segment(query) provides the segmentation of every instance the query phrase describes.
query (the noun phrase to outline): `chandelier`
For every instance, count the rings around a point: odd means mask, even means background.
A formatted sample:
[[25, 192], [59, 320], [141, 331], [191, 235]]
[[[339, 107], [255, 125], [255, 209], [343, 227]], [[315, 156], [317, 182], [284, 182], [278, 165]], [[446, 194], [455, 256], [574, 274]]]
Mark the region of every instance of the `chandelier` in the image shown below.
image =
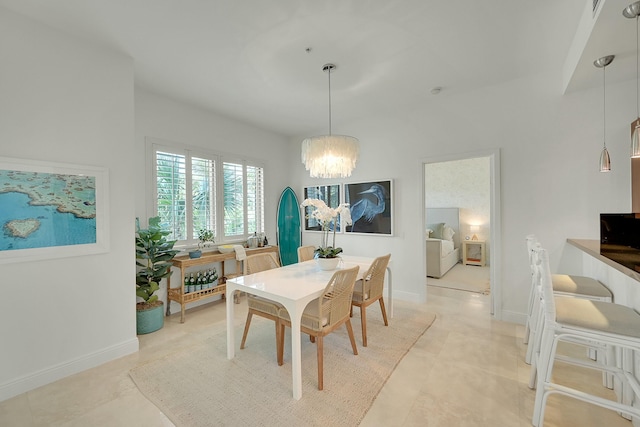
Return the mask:
[[349, 177], [356, 165], [359, 152], [359, 142], [357, 138], [343, 135], [332, 135], [331, 130], [331, 72], [337, 68], [334, 64], [325, 64], [322, 70], [328, 73], [329, 98], [329, 134], [307, 138], [302, 143], [302, 162], [312, 178], [340, 178]]

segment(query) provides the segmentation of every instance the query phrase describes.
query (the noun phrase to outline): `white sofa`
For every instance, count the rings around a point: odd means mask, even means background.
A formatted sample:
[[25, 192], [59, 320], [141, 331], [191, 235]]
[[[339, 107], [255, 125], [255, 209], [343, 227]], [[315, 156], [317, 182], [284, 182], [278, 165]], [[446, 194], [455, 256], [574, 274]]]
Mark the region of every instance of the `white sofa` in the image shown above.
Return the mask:
[[440, 239], [431, 238], [427, 238], [426, 243], [427, 248], [426, 252], [427, 276], [436, 278], [440, 278], [452, 268], [456, 264], [460, 261], [460, 248], [454, 248], [454, 242]]

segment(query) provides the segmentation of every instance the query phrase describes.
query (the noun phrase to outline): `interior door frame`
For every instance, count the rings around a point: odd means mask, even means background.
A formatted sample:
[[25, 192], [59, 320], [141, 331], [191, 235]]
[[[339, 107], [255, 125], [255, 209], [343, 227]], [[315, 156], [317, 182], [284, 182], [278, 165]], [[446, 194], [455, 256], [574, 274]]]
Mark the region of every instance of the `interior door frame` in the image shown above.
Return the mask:
[[[420, 216], [422, 223], [422, 230], [426, 230], [426, 209], [425, 166], [429, 164], [477, 158], [489, 158], [490, 164], [490, 235], [489, 256], [490, 280], [491, 314], [498, 320], [502, 320], [502, 304], [501, 253], [501, 199], [500, 149], [496, 148], [429, 158], [422, 159], [420, 165], [422, 178], [420, 187], [421, 193]], [[426, 261], [426, 239], [422, 238], [422, 259]], [[423, 262], [423, 277], [426, 277], [426, 262]]]

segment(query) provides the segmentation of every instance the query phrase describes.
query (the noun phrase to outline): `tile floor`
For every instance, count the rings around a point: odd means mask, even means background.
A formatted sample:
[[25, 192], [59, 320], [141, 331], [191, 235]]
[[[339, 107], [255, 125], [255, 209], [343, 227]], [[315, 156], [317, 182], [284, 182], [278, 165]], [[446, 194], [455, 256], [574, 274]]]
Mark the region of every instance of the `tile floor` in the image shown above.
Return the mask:
[[[469, 292], [429, 287], [427, 307], [438, 315], [436, 321], [397, 367], [364, 419], [360, 426], [478, 426], [505, 427], [530, 426], [534, 392], [527, 387], [529, 368], [523, 361], [525, 347], [522, 343], [523, 326], [493, 320], [489, 314], [489, 296]], [[213, 303], [187, 311], [186, 324], [179, 324], [179, 314], [171, 316], [160, 331], [140, 337], [139, 352], [15, 397], [0, 403], [0, 426], [150, 426], [172, 426], [171, 422], [140, 394], [128, 376], [129, 369], [144, 361], [156, 358], [180, 345], [198, 339], [205, 328], [225, 330], [224, 306]], [[631, 423], [612, 412], [554, 395], [548, 402], [545, 426], [585, 426], [630, 427]], [[590, 384], [605, 395], [609, 392], [601, 387], [599, 375], [564, 368], [556, 372], [576, 384]], [[247, 314], [240, 308], [236, 313], [240, 320]]]

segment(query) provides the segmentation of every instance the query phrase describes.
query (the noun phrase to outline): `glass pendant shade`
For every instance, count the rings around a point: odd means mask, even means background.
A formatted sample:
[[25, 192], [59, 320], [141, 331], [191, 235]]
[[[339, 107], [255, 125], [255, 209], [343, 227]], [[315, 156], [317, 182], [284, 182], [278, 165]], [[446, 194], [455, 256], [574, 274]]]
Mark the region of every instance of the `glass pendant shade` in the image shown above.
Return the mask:
[[307, 138], [302, 143], [302, 161], [309, 172], [311, 177], [318, 178], [343, 178], [351, 176], [352, 171], [355, 167], [359, 152], [359, 143], [358, 139], [350, 136], [338, 135], [324, 135]]
[[337, 68], [334, 64], [325, 64], [322, 70], [328, 73], [329, 91], [329, 134], [307, 138], [302, 142], [301, 153], [301, 158], [302, 162], [312, 178], [342, 178], [349, 177], [356, 165], [359, 153], [359, 142], [357, 138], [343, 135], [332, 135], [331, 130], [331, 72]]
[[601, 153], [600, 158], [600, 172], [610, 172], [611, 170], [611, 166], [610, 157], [608, 151], [606, 147], [604, 147]]
[[636, 123], [634, 130], [632, 134], [631, 157], [634, 158], [640, 158], [640, 118], [639, 118]]

